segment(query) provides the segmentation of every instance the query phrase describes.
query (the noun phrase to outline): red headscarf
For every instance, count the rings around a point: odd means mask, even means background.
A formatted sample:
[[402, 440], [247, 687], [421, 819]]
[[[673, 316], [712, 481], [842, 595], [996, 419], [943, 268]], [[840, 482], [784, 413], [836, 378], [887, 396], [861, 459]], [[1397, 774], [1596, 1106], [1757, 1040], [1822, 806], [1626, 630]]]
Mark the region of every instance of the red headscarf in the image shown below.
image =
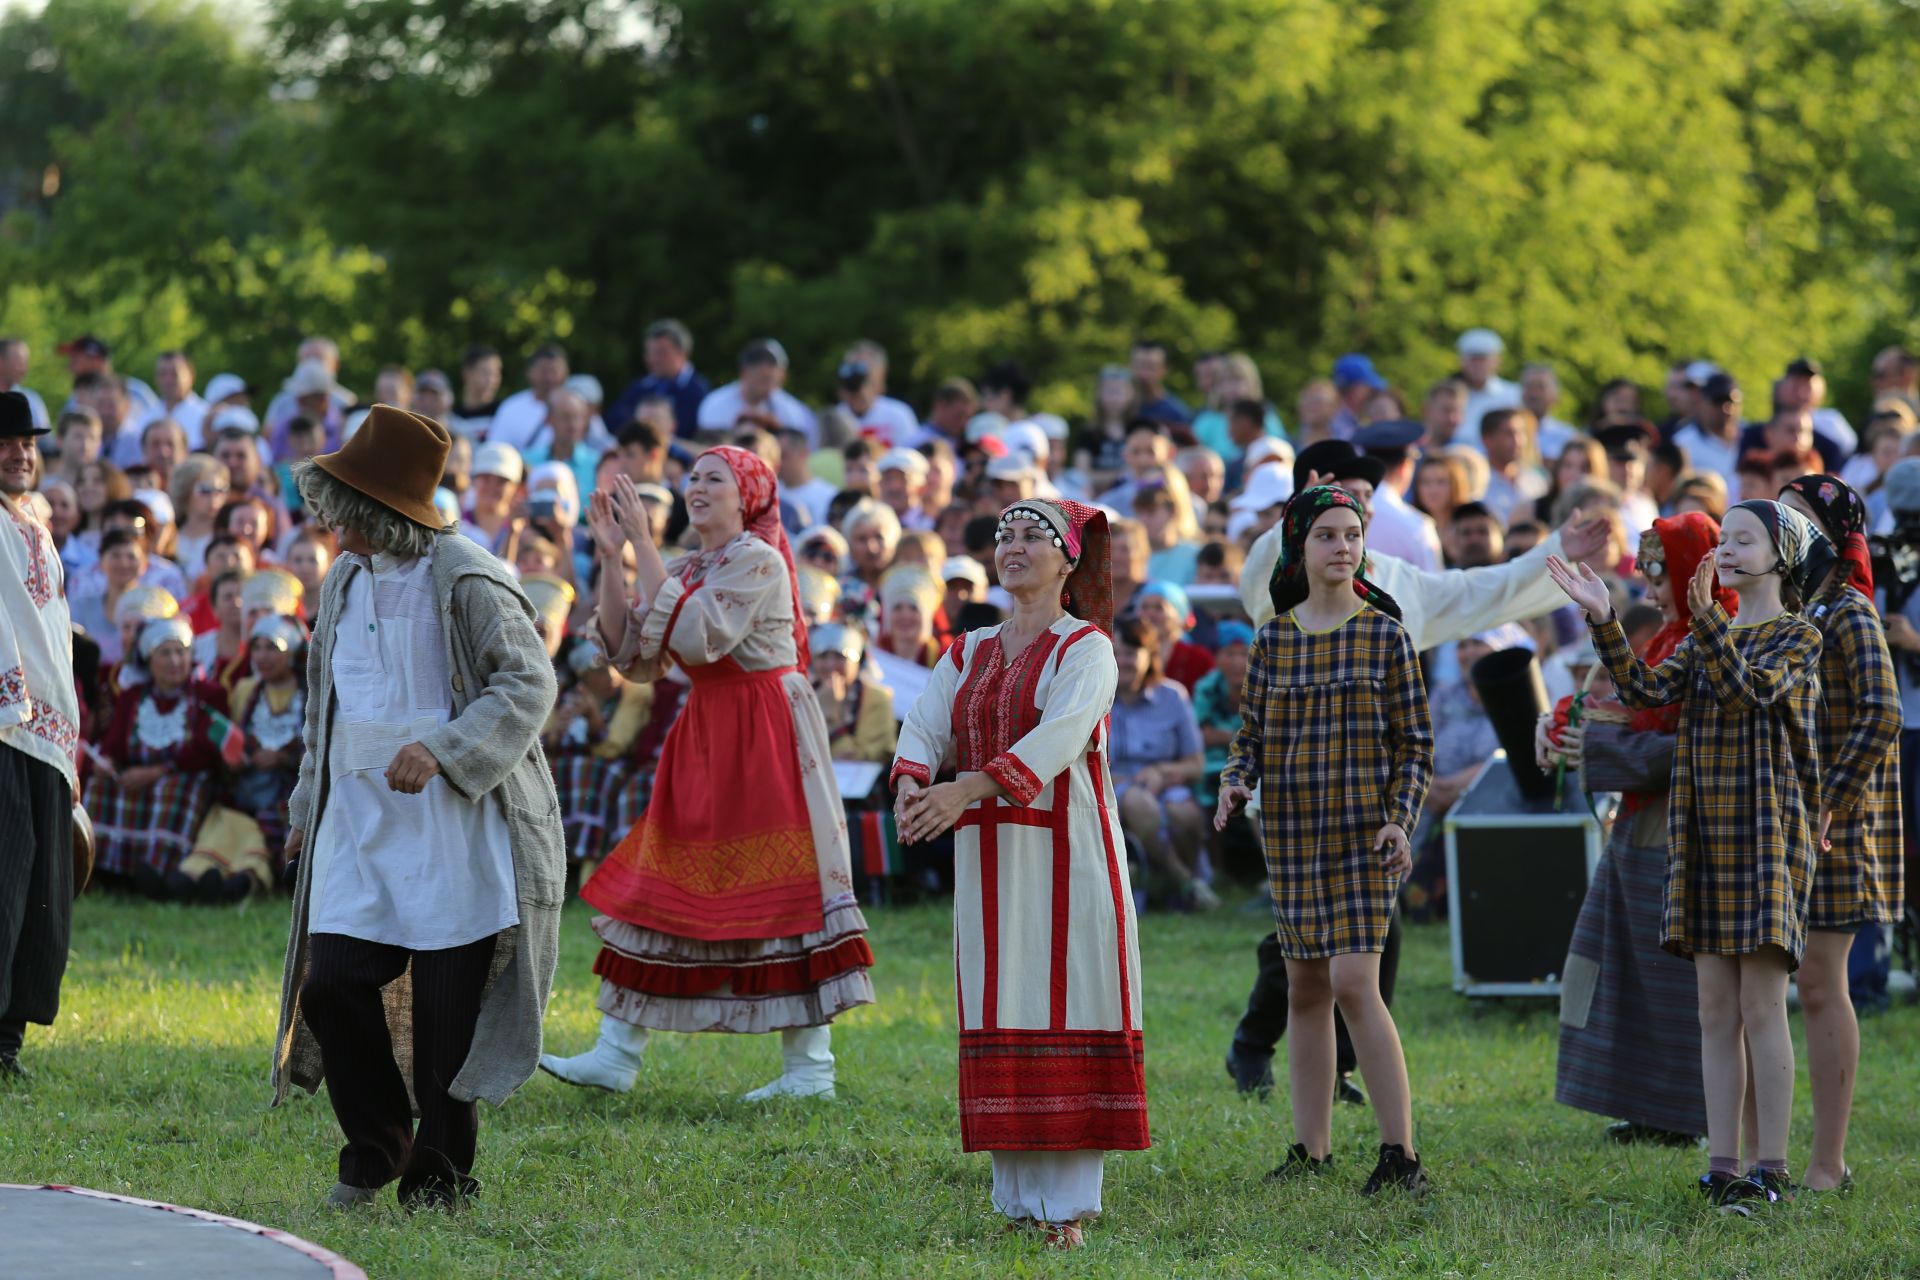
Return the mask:
[[[1655, 665], [1671, 656], [1689, 633], [1692, 618], [1686, 591], [1701, 562], [1714, 554], [1721, 533], [1716, 522], [1704, 513], [1692, 512], [1655, 520], [1652, 528], [1664, 551], [1667, 576], [1671, 584], [1677, 615], [1651, 637], [1642, 656], [1649, 665]], [[1680, 711], [1678, 704], [1633, 712], [1631, 726], [1638, 731], [1676, 732]], [[1737, 598], [1730, 589], [1715, 584], [1716, 599], [1731, 616], [1737, 608]]]
[[1000, 526], [1015, 518], [1035, 519], [1048, 527], [1071, 568], [1065, 586], [1063, 605], [1072, 615], [1094, 624], [1105, 634], [1111, 636], [1115, 611], [1111, 574], [1110, 532], [1104, 511], [1065, 499], [1028, 499], [1014, 503], [1000, 513]]
[[717, 455], [727, 464], [739, 489], [744, 530], [778, 551], [789, 573], [793, 632], [799, 670], [804, 674], [810, 665], [810, 653], [795, 564], [780, 516], [777, 481], [774, 471], [757, 455], [736, 446], [717, 446], [703, 452], [700, 456]]

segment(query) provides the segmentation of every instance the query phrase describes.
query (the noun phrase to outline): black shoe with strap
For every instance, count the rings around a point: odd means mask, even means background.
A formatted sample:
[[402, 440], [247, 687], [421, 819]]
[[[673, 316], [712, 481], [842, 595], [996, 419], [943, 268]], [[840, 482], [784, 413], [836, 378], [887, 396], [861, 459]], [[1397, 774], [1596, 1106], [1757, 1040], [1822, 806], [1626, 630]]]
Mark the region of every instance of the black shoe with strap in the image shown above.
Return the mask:
[[1284, 1162], [1266, 1174], [1262, 1180], [1268, 1183], [1290, 1181], [1303, 1176], [1317, 1175], [1328, 1170], [1333, 1162], [1331, 1154], [1318, 1159], [1312, 1158], [1304, 1144], [1295, 1142], [1290, 1149]]
[[1711, 1172], [1700, 1180], [1699, 1184], [1709, 1203], [1721, 1212], [1741, 1216], [1751, 1216], [1756, 1209], [1764, 1207], [1776, 1199], [1762, 1183], [1747, 1177], [1725, 1173]]
[[1424, 1195], [1429, 1189], [1428, 1180], [1418, 1157], [1408, 1155], [1402, 1145], [1381, 1143], [1375, 1168], [1361, 1190], [1361, 1194], [1371, 1196], [1379, 1194], [1383, 1190], [1395, 1187], [1415, 1197]]

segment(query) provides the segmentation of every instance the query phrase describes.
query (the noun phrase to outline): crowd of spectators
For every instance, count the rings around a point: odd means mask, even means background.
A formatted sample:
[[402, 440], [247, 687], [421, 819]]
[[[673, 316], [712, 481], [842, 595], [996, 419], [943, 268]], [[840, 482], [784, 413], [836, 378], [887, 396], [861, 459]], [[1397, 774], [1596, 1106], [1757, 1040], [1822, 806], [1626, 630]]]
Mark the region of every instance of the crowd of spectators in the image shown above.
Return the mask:
[[[679, 481], [699, 448], [724, 441], [752, 449], [775, 467], [812, 635], [812, 669], [850, 806], [879, 808], [869, 768], [890, 760], [898, 720], [955, 634], [998, 621], [1010, 602], [994, 581], [994, 517], [1020, 497], [1063, 496], [1105, 507], [1111, 518], [1120, 688], [1112, 716], [1112, 768], [1129, 840], [1153, 903], [1211, 909], [1222, 878], [1258, 879], [1261, 863], [1244, 822], [1216, 835], [1208, 822], [1254, 636], [1238, 588], [1246, 553], [1299, 484], [1296, 456], [1331, 441], [1366, 464], [1369, 548], [1433, 572], [1501, 563], [1524, 554], [1574, 515], [1605, 518], [1612, 531], [1597, 562], [1632, 632], [1650, 629], [1631, 571], [1639, 535], [1657, 515], [1696, 510], [1713, 515], [1807, 472], [1837, 473], [1865, 495], [1880, 530], [1906, 515], [1886, 477], [1900, 458], [1920, 454], [1916, 358], [1896, 347], [1874, 357], [1872, 411], [1859, 429], [1828, 404], [1820, 364], [1798, 358], [1753, 393], [1708, 359], [1676, 360], [1656, 398], [1627, 379], [1605, 383], [1583, 414], [1567, 405], [1551, 365], [1528, 363], [1509, 381], [1502, 338], [1485, 328], [1459, 335], [1457, 364], [1412, 389], [1389, 385], [1365, 353], [1343, 355], [1323, 377], [1261, 369], [1243, 352], [1195, 352], [1178, 396], [1169, 345], [1141, 339], [1116, 363], [1089, 371], [1092, 414], [1079, 424], [1029, 407], [1030, 378], [1016, 360], [941, 381], [918, 407], [889, 394], [888, 353], [868, 340], [846, 347], [827, 401], [811, 405], [788, 389], [789, 355], [776, 339], [748, 342], [722, 386], [700, 373], [687, 327], [665, 319], [646, 329], [643, 373], [612, 384], [575, 370], [558, 343], [531, 350], [509, 390], [502, 354], [476, 345], [449, 372], [383, 366], [365, 397], [340, 384], [336, 344], [309, 337], [277, 386], [223, 371], [202, 382], [189, 352], [159, 353], [150, 383], [115, 370], [110, 345], [90, 335], [65, 344], [67, 394], [34, 377], [26, 344], [0, 338], [0, 389], [20, 388], [49, 425], [38, 501], [66, 568], [84, 713], [86, 795], [100, 837], [102, 882], [158, 895], [223, 900], [270, 888], [282, 871], [276, 816], [299, 761], [306, 621], [338, 544], [305, 516], [289, 468], [348, 438], [376, 400], [442, 421], [455, 437], [437, 504], [446, 522], [514, 567], [534, 604], [563, 689], [545, 732], [575, 862], [600, 859], [645, 807], [657, 754], [687, 686], [625, 683], [586, 638], [596, 569], [584, 523], [585, 496], [622, 473], [635, 482], [669, 558], [687, 534]], [[1442, 893], [1434, 832], [1497, 744], [1467, 672], [1492, 649], [1534, 648], [1555, 698], [1592, 662], [1570, 608], [1424, 653], [1437, 737], [1435, 784], [1417, 841], [1427, 852], [1408, 897], [1416, 915]], [[944, 880], [937, 854], [917, 854], [911, 877], [934, 888]], [[1920, 652], [1920, 631], [1889, 625], [1895, 647]], [[886, 850], [868, 850], [867, 866], [897, 869]], [[1269, 393], [1283, 378], [1299, 383], [1289, 401]]]

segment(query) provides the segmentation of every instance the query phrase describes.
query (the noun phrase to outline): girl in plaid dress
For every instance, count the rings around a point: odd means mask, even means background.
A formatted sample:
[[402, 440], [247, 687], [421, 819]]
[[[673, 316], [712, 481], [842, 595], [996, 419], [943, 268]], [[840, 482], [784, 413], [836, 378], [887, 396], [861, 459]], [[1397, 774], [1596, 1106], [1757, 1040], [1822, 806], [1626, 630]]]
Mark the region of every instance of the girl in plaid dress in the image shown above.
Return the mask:
[[1819, 740], [1824, 783], [1821, 798], [1822, 842], [1815, 869], [1805, 953], [1797, 981], [1805, 1021], [1814, 1128], [1810, 1162], [1800, 1182], [1809, 1189], [1830, 1190], [1850, 1181], [1844, 1152], [1859, 1051], [1858, 1026], [1848, 989], [1848, 956], [1861, 925], [1895, 923], [1904, 898], [1898, 740], [1903, 721], [1891, 656], [1873, 600], [1871, 562], [1864, 534], [1868, 518], [1865, 501], [1838, 477], [1817, 474], [1797, 478], [1781, 491], [1780, 502], [1805, 514], [1826, 537], [1805, 564], [1799, 585], [1809, 602], [1806, 615], [1822, 632]]
[[1331, 1115], [1335, 1078], [1334, 1006], [1337, 1002], [1353, 1040], [1380, 1127], [1379, 1160], [1362, 1193], [1394, 1186], [1418, 1194], [1427, 1183], [1413, 1144], [1409, 1085], [1398, 1032], [1379, 991], [1379, 966], [1399, 887], [1411, 864], [1409, 839], [1432, 775], [1432, 731], [1418, 659], [1392, 599], [1364, 579], [1364, 507], [1343, 488], [1317, 485], [1294, 496], [1284, 512], [1282, 550], [1270, 587], [1276, 614], [1258, 633], [1249, 660], [1240, 727], [1229, 751], [1215, 817], [1218, 830], [1263, 780], [1268, 797], [1295, 796], [1263, 805], [1264, 840], [1280, 944], [1289, 980], [1289, 1076], [1295, 1143], [1272, 1179], [1323, 1171], [1331, 1159]]
[[[1804, 517], [1774, 501], [1750, 500], [1728, 510], [1715, 559], [1703, 561], [1689, 588], [1690, 634], [1666, 660], [1651, 668], [1632, 654], [1612, 609], [1605, 583], [1584, 564], [1575, 570], [1555, 556], [1547, 561], [1553, 580], [1587, 613], [1597, 651], [1612, 675], [1623, 702], [1635, 709], [1682, 703], [1670, 803], [1667, 896], [1661, 943], [1676, 954], [1693, 956], [1698, 984], [1710, 1165], [1701, 1186], [1715, 1205], [1740, 1213], [1789, 1192], [1785, 1163], [1795, 1067], [1784, 999], [1789, 975], [1802, 958], [1815, 855], [1814, 809], [1820, 794], [1816, 732], [1820, 633], [1792, 611], [1801, 604], [1794, 576], [1818, 535]], [[1740, 1120], [1750, 1058], [1758, 1118], [1758, 1176], [1740, 1177]], [[1715, 581], [1738, 595], [1736, 625], [1713, 597]]]
[[148, 679], [121, 693], [95, 763], [100, 766], [86, 785], [85, 806], [95, 823], [97, 875], [128, 880], [155, 897], [166, 895], [165, 878], [187, 854], [212, 801], [214, 768], [220, 763], [218, 749], [210, 738], [211, 712], [227, 712], [226, 694], [217, 684], [192, 680], [191, 630], [184, 617], [149, 621], [136, 640], [135, 657], [145, 666]]

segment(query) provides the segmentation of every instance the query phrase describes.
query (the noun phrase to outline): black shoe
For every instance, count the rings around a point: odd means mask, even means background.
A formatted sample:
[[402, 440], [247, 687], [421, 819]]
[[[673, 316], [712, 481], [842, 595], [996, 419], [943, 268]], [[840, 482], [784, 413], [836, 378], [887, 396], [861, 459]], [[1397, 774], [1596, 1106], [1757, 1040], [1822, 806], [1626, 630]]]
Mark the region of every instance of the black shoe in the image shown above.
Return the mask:
[[1751, 1216], [1755, 1209], [1773, 1202], [1773, 1197], [1766, 1187], [1750, 1178], [1722, 1173], [1709, 1173], [1700, 1180], [1700, 1185], [1710, 1204], [1721, 1212], [1741, 1216]]
[[1317, 1159], [1310, 1156], [1304, 1144], [1295, 1143], [1289, 1150], [1286, 1160], [1279, 1166], [1264, 1175], [1263, 1181], [1269, 1183], [1289, 1181], [1302, 1176], [1315, 1175], [1326, 1171], [1333, 1163], [1331, 1153], [1326, 1157]]
[[1629, 1121], [1621, 1121], [1607, 1126], [1605, 1131], [1608, 1138], [1617, 1143], [1624, 1145], [1644, 1144], [1678, 1148], [1689, 1148], [1697, 1145], [1699, 1138], [1695, 1135], [1661, 1129]]
[[[166, 876], [146, 862], [136, 861], [131, 869], [131, 879], [137, 892], [150, 899], [163, 901], [175, 896], [170, 876]], [[191, 880], [176, 870], [173, 874], [191, 885]]]
[[1353, 1083], [1349, 1075], [1337, 1075], [1333, 1093], [1333, 1102], [1362, 1106], [1368, 1105], [1366, 1095]]
[[1379, 1148], [1379, 1158], [1373, 1171], [1360, 1193], [1372, 1197], [1388, 1187], [1397, 1187], [1415, 1197], [1424, 1195], [1430, 1187], [1418, 1157], [1409, 1157], [1401, 1145], [1382, 1143]]
[[1756, 1183], [1766, 1191], [1768, 1203], [1790, 1202], [1801, 1188], [1793, 1182], [1786, 1171], [1767, 1171], [1756, 1165], [1746, 1173], [1746, 1180]]
[[1272, 1067], [1272, 1055], [1270, 1051], [1263, 1056], [1256, 1051], [1245, 1049], [1236, 1041], [1230, 1048], [1225, 1061], [1226, 1069], [1241, 1094], [1255, 1094], [1263, 1102], [1269, 1098], [1275, 1082]]

